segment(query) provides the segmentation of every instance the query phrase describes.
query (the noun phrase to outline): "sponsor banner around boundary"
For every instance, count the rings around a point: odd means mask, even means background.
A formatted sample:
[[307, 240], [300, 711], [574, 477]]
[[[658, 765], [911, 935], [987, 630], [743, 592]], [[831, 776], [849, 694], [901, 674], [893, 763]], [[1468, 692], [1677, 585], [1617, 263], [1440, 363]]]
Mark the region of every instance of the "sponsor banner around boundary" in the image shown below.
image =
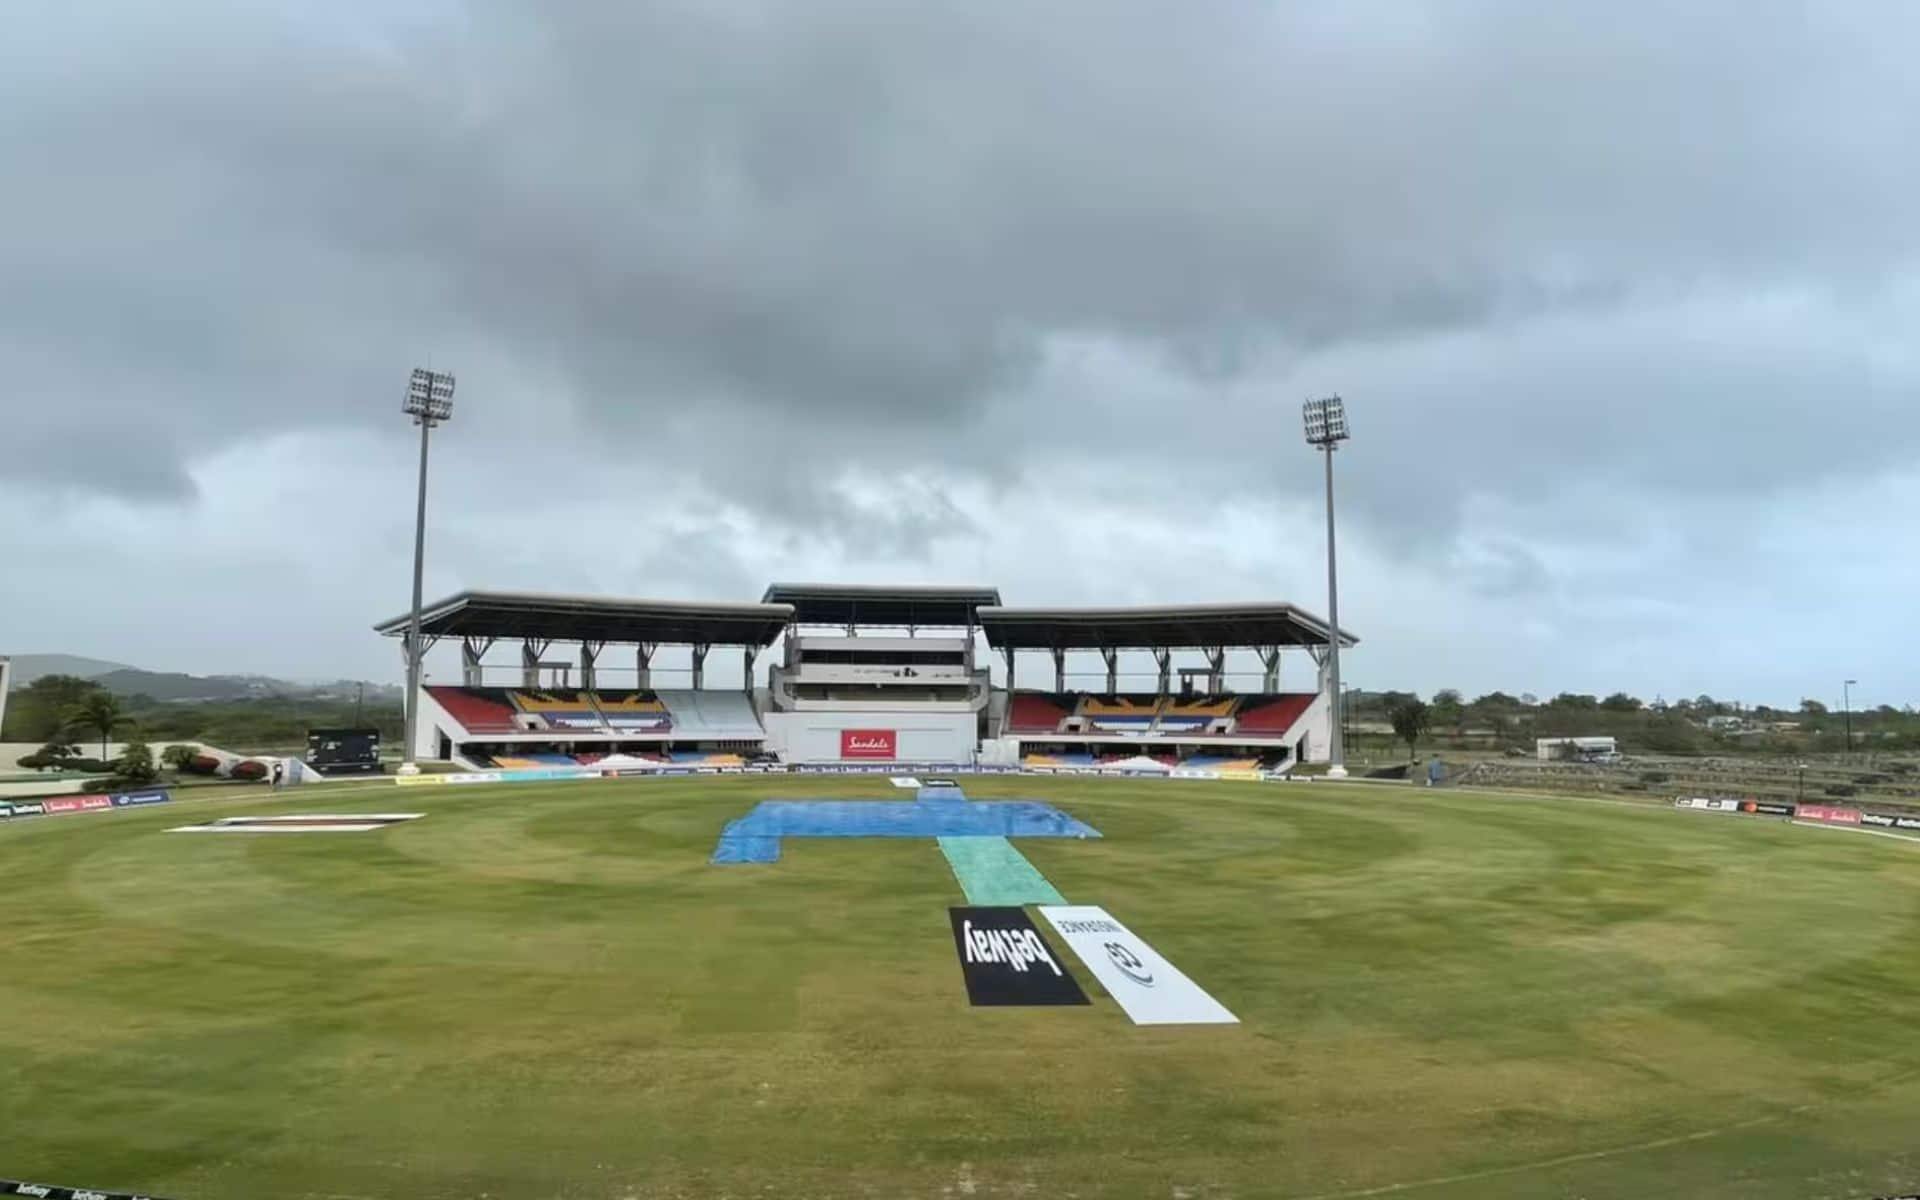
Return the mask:
[[1054, 928], [1136, 1025], [1238, 1023], [1238, 1018], [1098, 905], [1041, 906], [1038, 911]]
[[797, 774], [899, 776], [903, 771], [934, 772], [961, 775], [1055, 775], [1300, 782], [1281, 773], [1258, 771], [1221, 771], [1176, 768], [1170, 771], [1129, 768], [1056, 767], [940, 762], [883, 761], [871, 763], [841, 761], [814, 763], [773, 763], [718, 767], [620, 767], [538, 768], [465, 772], [427, 773], [411, 776], [393, 776], [393, 783], [405, 786], [531, 782], [582, 779], [673, 777], [722, 774]]
[[1802, 805], [1797, 806], [1795, 815], [1796, 819], [1843, 825], [1861, 825], [1862, 813], [1857, 809], [1816, 805]]
[[1732, 798], [1682, 797], [1675, 800], [1674, 804], [1675, 808], [1722, 812], [1738, 812], [1742, 810], [1742, 801]]
[[17, 1196], [34, 1197], [40, 1200], [161, 1200], [147, 1193], [120, 1192], [86, 1188], [39, 1184], [26, 1181], [0, 1179], [0, 1196]]
[[1795, 806], [1790, 803], [1754, 800], [1743, 803], [1741, 807], [1743, 812], [1756, 815], [1781, 816], [1792, 817], [1795, 812]]
[[150, 789], [137, 792], [112, 794], [108, 797], [114, 807], [125, 807], [142, 806], [169, 802], [171, 798], [168, 792], [162, 789]]
[[536, 768], [471, 772], [426, 773], [409, 776], [394, 776], [394, 783], [405, 786], [490, 784], [604, 778], [609, 772], [583, 766], [574, 768]]
[[85, 811], [93, 811], [112, 808], [112, 800], [105, 794], [83, 794], [71, 796], [50, 797], [42, 802], [46, 815], [56, 815]]
[[949, 911], [955, 944], [971, 1006], [1085, 1006], [1091, 1003], [1054, 949], [1032, 923], [1022, 907], [1015, 906], [950, 907]]
[[1862, 811], [1859, 822], [1864, 826], [1870, 826], [1883, 829], [1896, 829], [1920, 832], [1920, 816], [1913, 816]]

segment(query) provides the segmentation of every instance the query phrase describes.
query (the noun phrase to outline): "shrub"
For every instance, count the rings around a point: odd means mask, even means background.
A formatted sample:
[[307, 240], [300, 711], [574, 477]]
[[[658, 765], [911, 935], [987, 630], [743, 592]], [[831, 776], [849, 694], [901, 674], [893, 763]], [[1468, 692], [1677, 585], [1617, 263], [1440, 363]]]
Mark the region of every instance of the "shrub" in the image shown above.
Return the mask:
[[152, 783], [157, 777], [158, 773], [151, 750], [147, 743], [136, 738], [125, 746], [121, 755], [114, 765], [114, 772], [117, 779], [139, 786]]
[[191, 770], [199, 752], [195, 746], [185, 743], [175, 743], [167, 747], [161, 754], [161, 761], [167, 766], [177, 772]]
[[18, 759], [19, 766], [35, 770], [51, 768], [69, 771], [84, 772], [110, 771], [116, 769], [113, 762], [97, 759], [76, 756], [52, 759], [39, 751]]

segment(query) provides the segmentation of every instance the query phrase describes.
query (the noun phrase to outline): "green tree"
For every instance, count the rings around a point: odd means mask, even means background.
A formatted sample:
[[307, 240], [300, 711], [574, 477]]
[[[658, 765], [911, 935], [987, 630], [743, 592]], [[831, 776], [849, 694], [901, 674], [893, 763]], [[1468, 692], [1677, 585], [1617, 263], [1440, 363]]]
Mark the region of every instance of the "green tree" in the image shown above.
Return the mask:
[[1800, 710], [1803, 714], [1815, 716], [1828, 714], [1829, 710], [1825, 704], [1817, 700], [1808, 698], [1801, 701]]
[[1389, 720], [1396, 735], [1409, 744], [1410, 761], [1417, 760], [1417, 742], [1420, 736], [1430, 728], [1432, 717], [1430, 708], [1416, 697], [1405, 697], [1389, 709]]
[[150, 747], [137, 737], [128, 743], [114, 765], [116, 778], [135, 785], [152, 783], [158, 774]]
[[161, 761], [171, 769], [177, 772], [187, 771], [196, 755], [198, 749], [190, 743], [176, 742], [166, 747], [161, 753]]
[[1465, 725], [1466, 711], [1462, 695], [1457, 689], [1447, 688], [1436, 691], [1432, 703], [1432, 719], [1435, 724], [1454, 728], [1457, 732]]
[[102, 759], [106, 757], [107, 744], [113, 732], [131, 723], [131, 719], [125, 712], [118, 698], [103, 690], [96, 688], [66, 712], [64, 719], [67, 726], [99, 734]]
[[1624, 692], [1617, 692], [1608, 696], [1600, 702], [1600, 707], [1608, 711], [1628, 713], [1639, 711], [1643, 706], [1640, 700]]
[[54, 674], [43, 676], [11, 693], [6, 708], [4, 729], [0, 729], [0, 740], [23, 742], [44, 742], [60, 739], [67, 725], [66, 714], [89, 694], [103, 690], [90, 680], [74, 676]]

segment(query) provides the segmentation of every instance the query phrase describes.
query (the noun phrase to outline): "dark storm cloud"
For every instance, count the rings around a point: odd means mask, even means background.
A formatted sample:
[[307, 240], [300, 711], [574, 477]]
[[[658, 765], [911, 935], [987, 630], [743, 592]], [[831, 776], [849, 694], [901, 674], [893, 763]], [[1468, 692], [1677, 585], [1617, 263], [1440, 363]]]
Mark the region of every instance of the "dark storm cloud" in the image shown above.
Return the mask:
[[[138, 659], [155, 618], [111, 594], [64, 600], [114, 562], [183, 630], [173, 667], [232, 652], [230, 631], [298, 599], [300, 628], [352, 630], [310, 647], [319, 674], [342, 652], [394, 657], [362, 631], [405, 603], [413, 467], [398, 392], [415, 362], [459, 373], [459, 414], [437, 442], [429, 591], [476, 584], [744, 598], [767, 577], [987, 578], [1023, 600], [1192, 600], [1318, 594], [1318, 465], [1300, 442], [1298, 400], [1335, 389], [1349, 396], [1357, 438], [1339, 466], [1353, 612], [1380, 682], [1610, 690], [1621, 662], [1713, 664], [1784, 698], [1817, 653], [1875, 654], [1903, 629], [1875, 598], [1910, 593], [1911, 527], [1885, 521], [1911, 490], [1920, 385], [1920, 233], [1912, 220], [1920, 83], [1908, 63], [1920, 16], [1908, 5], [1364, 4], [522, 3], [194, 3], [24, 6], [0, 40], [1, 542], [31, 550], [39, 576], [0, 571], [0, 613], [44, 645]], [[1784, 622], [1847, 628], [1854, 646], [1749, 658]]]
[[[139, 496], [190, 496], [181, 464], [230, 439], [310, 425], [388, 421], [398, 371], [429, 352], [460, 365], [470, 401], [516, 432], [557, 411], [670, 451], [676, 468], [725, 484], [769, 515], [831, 516], [834, 468], [884, 455], [897, 462], [1010, 472], [1057, 455], [1139, 454], [1165, 397], [1130, 406], [1066, 373], [1038, 391], [1047, 350], [1063, 337], [1129, 345], [1179, 379], [1182, 407], [1221, 403], [1217, 389], [1258, 369], [1278, 389], [1279, 417], [1220, 414], [1289, 441], [1297, 395], [1342, 385], [1378, 437], [1397, 427], [1429, 457], [1462, 450], [1524, 380], [1535, 434], [1515, 485], [1581, 468], [1596, 413], [1705, 410], [1736, 388], [1800, 403], [1806, 389], [1858, 386], [1845, 364], [1767, 362], [1768, 344], [1620, 340], [1606, 389], [1551, 365], [1586, 334], [1539, 323], [1585, 316], [1614, 323], [1706, 296], [1842, 286], [1871, 300], [1913, 271], [1916, 238], [1907, 211], [1919, 99], [1899, 51], [1911, 10], [1703, 4], [1630, 22], [1598, 6], [1198, 5], [738, 4], [328, 6], [309, 11], [226, 5], [33, 12], [0, 55], [10, 222], [1, 234], [0, 365], [29, 394], [46, 399], [14, 453], [70, 478], [58, 448], [104, 426], [97, 485]], [[1794, 439], [1746, 426], [1687, 487], [1739, 480]], [[1072, 413], [1073, 441], [1039, 448], [1001, 436], [1040, 409]], [[785, 445], [809, 468], [787, 477], [731, 470], [746, 445]], [[1518, 332], [1540, 364], [1488, 366], [1471, 341]], [[1252, 480], [1263, 456], [1198, 424], [1226, 473]], [[1385, 346], [1455, 373], [1397, 378], [1370, 358]], [[1413, 471], [1436, 499], [1416, 512], [1444, 518], [1469, 489]], [[1383, 477], [1378, 519], [1409, 510]], [[1415, 419], [1436, 408], [1461, 416], [1439, 430]]]

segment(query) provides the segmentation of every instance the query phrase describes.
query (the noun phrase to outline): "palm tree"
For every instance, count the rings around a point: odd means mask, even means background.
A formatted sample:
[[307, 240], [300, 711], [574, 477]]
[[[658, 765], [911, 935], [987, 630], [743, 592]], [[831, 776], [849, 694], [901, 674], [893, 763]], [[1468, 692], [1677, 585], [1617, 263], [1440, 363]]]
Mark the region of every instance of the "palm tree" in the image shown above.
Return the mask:
[[101, 740], [101, 759], [106, 757], [108, 740], [114, 731], [131, 723], [131, 718], [125, 713], [118, 698], [105, 690], [90, 693], [66, 711], [64, 720], [70, 726], [98, 733]]

